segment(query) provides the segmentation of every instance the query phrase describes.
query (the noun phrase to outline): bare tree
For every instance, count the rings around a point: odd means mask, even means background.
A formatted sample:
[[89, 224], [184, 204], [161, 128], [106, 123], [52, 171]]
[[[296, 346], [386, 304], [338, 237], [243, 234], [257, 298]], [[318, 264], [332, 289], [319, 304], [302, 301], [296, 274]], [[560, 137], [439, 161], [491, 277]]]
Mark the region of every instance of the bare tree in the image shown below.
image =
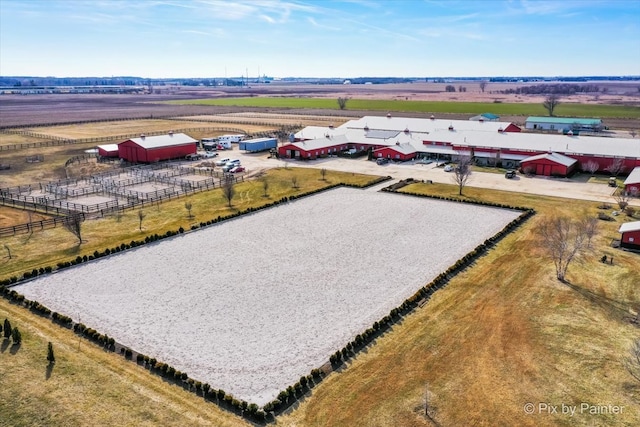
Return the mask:
[[622, 158], [615, 158], [609, 166], [604, 169], [604, 170], [609, 172], [612, 176], [616, 177], [625, 170], [624, 162]]
[[631, 374], [633, 378], [640, 382], [640, 339], [637, 339], [633, 344], [627, 357], [624, 362], [625, 367], [630, 374]]
[[560, 99], [557, 95], [553, 94], [547, 96], [543, 102], [543, 107], [548, 111], [549, 115], [549, 116], [553, 116], [555, 108], [560, 104]]
[[624, 211], [625, 209], [629, 204], [629, 198], [630, 198], [628, 194], [624, 189], [620, 188], [619, 188], [614, 192], [613, 196], [620, 209]]
[[73, 213], [66, 217], [63, 223], [64, 227], [75, 236], [78, 238], [78, 245], [82, 244], [82, 224], [84, 221], [84, 215], [80, 213]]
[[344, 110], [346, 107], [347, 103], [349, 99], [348, 97], [338, 97], [337, 100], [340, 110]]
[[264, 197], [268, 197], [269, 182], [267, 178], [268, 177], [263, 177], [261, 180], [263, 191], [263, 195]]
[[141, 208], [138, 212], [139, 224], [139, 230], [142, 231], [142, 225], [143, 221], [146, 216], [146, 215], [142, 209]]
[[580, 227], [584, 232], [585, 236], [587, 239], [587, 246], [590, 250], [592, 247], [592, 240], [598, 233], [598, 229], [599, 221], [597, 217], [587, 217], [580, 221]]
[[487, 85], [489, 83], [485, 81], [483, 81], [479, 83], [479, 86], [482, 93], [484, 93]]
[[187, 209], [188, 213], [188, 218], [193, 218], [192, 211], [192, 203], [190, 201], [186, 201], [188, 202], [185, 202], [185, 208]]
[[223, 196], [227, 201], [229, 209], [230, 208], [232, 207], [232, 201], [235, 194], [234, 182], [232, 177], [226, 177], [225, 179], [222, 188]]
[[4, 248], [6, 249], [8, 256], [6, 256], [10, 259], [12, 259], [12, 256], [10, 248], [7, 244], [4, 244]]
[[564, 282], [569, 265], [579, 257], [588, 251], [591, 247], [591, 239], [596, 233], [598, 229], [590, 228], [591, 224], [584, 221], [574, 221], [566, 217], [553, 217], [542, 221], [538, 229], [540, 247], [553, 262], [555, 266], [557, 279]]
[[630, 132], [629, 130], [629, 134], [633, 137], [631, 138], [635, 138], [637, 134], [638, 134], [636, 130], [632, 130]]
[[295, 175], [291, 177], [292, 187], [295, 189], [299, 188], [298, 187], [298, 179]]
[[327, 172], [326, 168], [322, 168], [320, 171], [321, 176], [323, 181], [326, 181], [326, 176]]
[[453, 178], [454, 182], [458, 185], [459, 191], [459, 195], [462, 195], [463, 188], [468, 182], [470, 180], [471, 174], [472, 158], [467, 155], [461, 155], [459, 157], [457, 165], [454, 170]]
[[583, 171], [590, 173], [592, 176], [599, 168], [599, 163], [593, 160], [589, 160], [589, 161], [581, 163], [581, 167]]

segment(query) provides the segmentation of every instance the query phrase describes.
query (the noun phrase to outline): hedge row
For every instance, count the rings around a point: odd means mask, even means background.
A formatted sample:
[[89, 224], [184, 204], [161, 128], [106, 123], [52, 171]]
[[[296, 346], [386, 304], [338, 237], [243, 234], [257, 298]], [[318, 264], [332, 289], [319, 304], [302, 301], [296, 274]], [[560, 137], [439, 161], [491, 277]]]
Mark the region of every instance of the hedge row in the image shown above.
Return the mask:
[[294, 403], [301, 397], [322, 381], [325, 375], [323, 371], [319, 369], [312, 369], [310, 374], [301, 377], [299, 381], [283, 390], [278, 394], [277, 398], [263, 406], [263, 411], [267, 414], [268, 419], [272, 419], [281, 413]]

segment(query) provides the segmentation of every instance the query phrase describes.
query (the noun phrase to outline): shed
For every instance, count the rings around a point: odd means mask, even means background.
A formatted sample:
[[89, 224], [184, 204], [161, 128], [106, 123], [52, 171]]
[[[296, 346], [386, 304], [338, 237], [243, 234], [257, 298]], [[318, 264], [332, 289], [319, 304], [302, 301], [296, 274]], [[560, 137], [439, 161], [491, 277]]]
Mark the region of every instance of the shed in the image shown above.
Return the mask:
[[576, 131], [586, 131], [595, 132], [602, 130], [603, 126], [601, 119], [593, 118], [588, 118], [554, 117], [527, 117], [525, 124], [525, 128], [529, 130], [548, 130], [560, 132], [569, 130]]
[[640, 166], [634, 168], [627, 178], [623, 183], [625, 192], [632, 195], [640, 195]]
[[634, 222], [629, 222], [621, 224], [619, 231], [622, 235], [621, 240], [621, 246], [627, 248], [636, 249], [640, 249], [640, 221], [636, 221]]
[[469, 120], [474, 121], [497, 121], [501, 118], [500, 117], [494, 114], [490, 113], [484, 113], [479, 115], [471, 117]]
[[140, 137], [127, 140], [118, 144], [118, 153], [119, 157], [127, 161], [135, 163], [150, 163], [160, 161], [182, 158], [190, 154], [195, 154], [197, 151], [197, 145], [198, 141], [183, 133], [170, 133], [166, 135], [153, 136], [147, 137], [143, 135]]
[[119, 153], [118, 148], [118, 144], [103, 144], [105, 145], [101, 145], [97, 146], [99, 156], [104, 157], [113, 157], [117, 158]]
[[416, 149], [410, 144], [397, 144], [399, 145], [394, 145], [377, 149], [373, 151], [374, 158], [386, 158], [394, 160], [406, 161], [415, 158], [417, 153]]
[[521, 169], [524, 173], [533, 173], [537, 175], [550, 176], [558, 176], [565, 177], [571, 175], [575, 170], [577, 164], [577, 160], [555, 152], [551, 152], [528, 157], [520, 161]]

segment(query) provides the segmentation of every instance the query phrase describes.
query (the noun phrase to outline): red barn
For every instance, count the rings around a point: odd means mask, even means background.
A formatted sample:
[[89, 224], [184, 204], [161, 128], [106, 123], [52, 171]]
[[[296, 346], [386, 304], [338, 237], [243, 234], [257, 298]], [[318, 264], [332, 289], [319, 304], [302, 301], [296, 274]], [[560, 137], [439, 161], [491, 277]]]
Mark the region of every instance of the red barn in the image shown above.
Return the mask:
[[106, 144], [104, 145], [100, 145], [96, 148], [98, 148], [98, 154], [102, 157], [118, 157], [118, 144]]
[[334, 155], [341, 151], [347, 150], [350, 145], [348, 139], [343, 134], [335, 137], [329, 136], [322, 138], [292, 142], [284, 145], [278, 148], [279, 157], [301, 159], [316, 159], [320, 157], [325, 157], [329, 155]]
[[577, 160], [558, 153], [553, 152], [551, 153], [545, 153], [525, 158], [520, 162], [522, 171], [526, 173], [530, 172], [537, 175], [550, 176], [560, 176], [565, 177], [571, 175], [575, 170], [577, 164]]
[[183, 158], [189, 154], [193, 154], [197, 152], [197, 141], [185, 134], [179, 133], [176, 134], [170, 133], [165, 135], [146, 137], [143, 135], [139, 138], [135, 138], [122, 142], [118, 144], [118, 154], [120, 158], [133, 163], [149, 163], [173, 159]]
[[415, 158], [417, 153], [415, 148], [410, 144], [397, 144], [399, 145], [394, 145], [377, 149], [373, 151], [374, 158], [386, 158], [394, 160], [406, 161]]
[[634, 222], [629, 222], [621, 224], [619, 231], [622, 235], [621, 240], [621, 246], [627, 248], [636, 249], [640, 249], [640, 221], [636, 221]]
[[640, 195], [640, 167], [635, 167], [624, 182], [624, 188], [627, 193], [633, 195]]

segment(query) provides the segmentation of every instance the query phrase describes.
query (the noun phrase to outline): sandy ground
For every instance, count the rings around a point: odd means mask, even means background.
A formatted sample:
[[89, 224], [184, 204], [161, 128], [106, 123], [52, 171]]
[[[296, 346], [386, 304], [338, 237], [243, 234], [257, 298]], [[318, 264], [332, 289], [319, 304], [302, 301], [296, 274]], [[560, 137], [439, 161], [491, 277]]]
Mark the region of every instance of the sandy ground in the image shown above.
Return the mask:
[[120, 343], [169, 364], [194, 378], [230, 392], [239, 398], [262, 405], [275, 398], [278, 392], [327, 361], [330, 355], [391, 310], [458, 259], [518, 216], [519, 212], [443, 202], [372, 191], [340, 188], [221, 224], [47, 276], [17, 287], [18, 292], [115, 338]]

